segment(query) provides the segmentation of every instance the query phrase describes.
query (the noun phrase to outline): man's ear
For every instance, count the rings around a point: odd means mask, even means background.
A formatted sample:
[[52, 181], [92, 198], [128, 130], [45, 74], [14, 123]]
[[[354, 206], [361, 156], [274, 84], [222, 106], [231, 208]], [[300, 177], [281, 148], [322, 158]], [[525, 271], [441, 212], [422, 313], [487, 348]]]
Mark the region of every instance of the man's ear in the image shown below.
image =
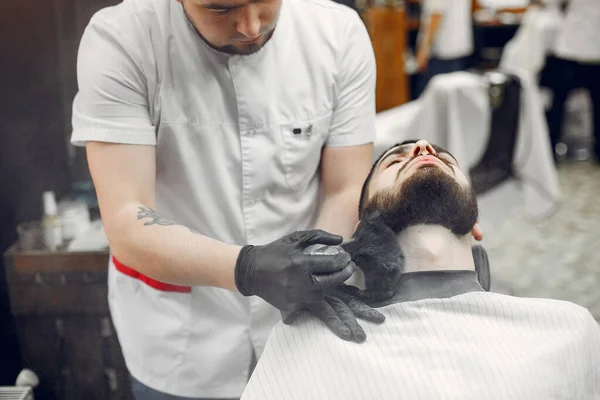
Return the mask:
[[483, 239], [483, 233], [480, 226], [478, 222], [476, 222], [471, 231], [471, 234], [476, 241], [482, 241]]
[[355, 230], [357, 230], [359, 225], [360, 225], [361, 220], [358, 220], [354, 228], [353, 233], [357, 231]]

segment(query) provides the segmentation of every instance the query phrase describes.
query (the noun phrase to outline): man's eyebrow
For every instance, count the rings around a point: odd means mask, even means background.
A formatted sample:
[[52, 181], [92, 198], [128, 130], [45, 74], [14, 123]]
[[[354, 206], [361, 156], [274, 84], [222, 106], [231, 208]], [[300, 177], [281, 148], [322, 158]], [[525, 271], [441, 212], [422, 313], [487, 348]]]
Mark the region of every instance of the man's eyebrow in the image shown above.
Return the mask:
[[253, 3], [257, 0], [250, 0], [242, 4], [231, 5], [227, 5], [216, 3], [206, 2], [208, 3], [200, 2], [196, 3], [204, 8], [209, 9], [215, 10], [232, 9], [240, 8], [245, 6], [249, 3]]
[[206, 9], [215, 10], [233, 9], [242, 7], [244, 6], [227, 6], [216, 4], [211, 3], [207, 4], [202, 4], [201, 6]]
[[378, 161], [377, 166], [382, 164], [385, 160], [391, 156], [404, 153], [408, 151], [408, 146], [411, 146], [411, 144], [404, 144], [406, 145], [402, 145], [398, 146], [392, 150]]
[[[397, 154], [401, 154], [406, 152], [409, 150], [409, 146], [413, 146], [417, 143], [408, 143], [406, 144], [400, 145], [392, 150], [387, 154], [379, 160], [376, 166], [381, 165], [387, 158]], [[446, 150], [436, 145], [432, 145], [432, 146], [438, 155], [445, 154], [449, 155], [456, 163], [458, 167], [458, 162], [452, 154]]]

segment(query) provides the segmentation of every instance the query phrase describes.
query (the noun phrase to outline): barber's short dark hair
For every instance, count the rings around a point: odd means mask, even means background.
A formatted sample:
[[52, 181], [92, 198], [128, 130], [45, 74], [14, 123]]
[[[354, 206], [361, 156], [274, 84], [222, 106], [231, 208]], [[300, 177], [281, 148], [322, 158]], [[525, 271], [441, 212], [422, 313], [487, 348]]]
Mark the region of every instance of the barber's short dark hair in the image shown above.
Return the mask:
[[359, 202], [359, 207], [358, 211], [359, 215], [359, 219], [361, 219], [363, 215], [363, 211], [364, 211], [367, 200], [368, 194], [368, 187], [374, 171], [375, 167], [384, 155], [390, 150], [396, 147], [402, 146], [408, 144], [416, 144], [419, 140], [405, 140], [405, 141], [397, 143], [393, 145], [384, 151], [378, 158], [373, 165], [362, 187]]

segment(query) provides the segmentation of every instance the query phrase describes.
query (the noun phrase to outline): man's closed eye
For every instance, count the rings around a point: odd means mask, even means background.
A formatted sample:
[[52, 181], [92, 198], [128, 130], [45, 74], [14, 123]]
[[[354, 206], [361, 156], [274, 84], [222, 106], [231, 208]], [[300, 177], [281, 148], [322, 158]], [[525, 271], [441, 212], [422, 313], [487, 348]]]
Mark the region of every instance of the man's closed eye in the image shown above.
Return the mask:
[[392, 165], [406, 161], [407, 158], [405, 157], [394, 157], [389, 161], [385, 167], [385, 169], [386, 169], [392, 166]]

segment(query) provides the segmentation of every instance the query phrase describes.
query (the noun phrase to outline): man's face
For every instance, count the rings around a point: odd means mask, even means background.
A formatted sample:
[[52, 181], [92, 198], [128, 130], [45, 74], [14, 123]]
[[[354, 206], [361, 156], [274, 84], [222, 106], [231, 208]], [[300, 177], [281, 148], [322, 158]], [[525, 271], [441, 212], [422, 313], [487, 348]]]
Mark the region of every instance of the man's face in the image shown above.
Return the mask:
[[281, 0], [176, 0], [181, 3], [187, 16], [205, 42], [214, 49], [230, 54], [248, 55], [256, 52], [261, 49], [272, 36], [279, 17], [279, 13], [281, 6]]
[[457, 162], [451, 154], [437, 146], [433, 146], [423, 139], [418, 142], [396, 146], [387, 151], [374, 166], [367, 185], [363, 207], [366, 211], [378, 211], [384, 214], [388, 224], [398, 233], [409, 226], [420, 224], [442, 225], [458, 235], [463, 235], [469, 233], [477, 221], [478, 213], [476, 196], [467, 178], [460, 169]]

